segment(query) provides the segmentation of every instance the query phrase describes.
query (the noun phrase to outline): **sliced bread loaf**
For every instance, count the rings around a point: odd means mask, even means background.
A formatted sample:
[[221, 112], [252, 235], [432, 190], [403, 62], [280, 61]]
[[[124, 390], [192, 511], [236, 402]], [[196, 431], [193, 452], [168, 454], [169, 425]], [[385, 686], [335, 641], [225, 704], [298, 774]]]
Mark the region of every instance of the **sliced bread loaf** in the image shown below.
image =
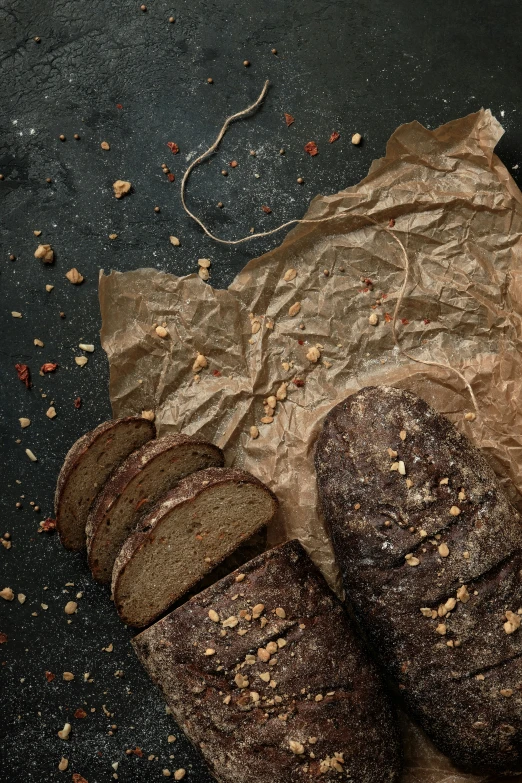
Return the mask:
[[399, 774], [400, 758], [396, 721], [377, 672], [357, 639], [348, 616], [298, 542], [293, 540], [256, 558], [193, 598], [134, 638], [132, 643], [142, 664], [163, 692], [177, 723], [196, 747], [200, 748], [214, 776], [222, 783], [396, 783]]
[[213, 466], [222, 466], [224, 462], [223, 452], [216, 446], [203, 440], [180, 434], [172, 434], [146, 444], [123, 463], [107, 483], [93, 505], [86, 526], [89, 565], [95, 579], [102, 583], [110, 584], [115, 559], [123, 543], [140, 518], [149, 511], [160, 498], [183, 478], [192, 473]]
[[138, 527], [123, 545], [114, 565], [112, 585], [115, 605], [122, 620], [132, 626], [143, 627], [149, 624], [166, 610], [212, 569], [240, 545], [271, 520], [277, 509], [277, 500], [271, 491], [251, 474], [240, 470], [212, 468], [192, 475], [181, 482], [177, 488], [167, 494], [149, 514], [141, 519]]
[[151, 422], [139, 416], [106, 421], [76, 441], [67, 454], [59, 475], [55, 495], [55, 514], [61, 543], [68, 549], [77, 551], [85, 547], [86, 539], [85, 529], [87, 517], [92, 504], [101, 488], [115, 468], [135, 450], [151, 439], [155, 437], [155, 425]]

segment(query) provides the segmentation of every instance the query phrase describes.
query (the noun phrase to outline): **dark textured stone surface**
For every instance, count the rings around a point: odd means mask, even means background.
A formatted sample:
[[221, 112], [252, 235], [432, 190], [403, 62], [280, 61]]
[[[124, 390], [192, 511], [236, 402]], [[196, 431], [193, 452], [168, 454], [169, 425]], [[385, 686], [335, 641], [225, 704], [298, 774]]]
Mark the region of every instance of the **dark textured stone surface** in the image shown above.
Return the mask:
[[[187, 767], [187, 780], [202, 783], [211, 779], [165, 713], [163, 703], [139, 665], [105, 590], [91, 581], [83, 556], [62, 551], [56, 536], [37, 535], [38, 520], [51, 513], [56, 476], [67, 449], [78, 436], [110, 416], [106, 359], [99, 346], [98, 269], [134, 269], [148, 264], [180, 275], [195, 270], [197, 257], [212, 258], [212, 284], [225, 287], [248, 259], [278, 245], [283, 235], [233, 248], [214, 244], [181, 211], [178, 186], [189, 155], [199, 154], [211, 144], [225, 116], [243, 108], [256, 98], [266, 77], [273, 82], [263, 109], [253, 117], [231, 128], [217, 157], [194, 172], [188, 202], [220, 235], [232, 238], [302, 215], [313, 194], [334, 192], [364, 177], [372, 159], [384, 154], [386, 140], [398, 124], [416, 119], [431, 127], [485, 106], [491, 108], [508, 130], [497, 151], [510, 169], [522, 158], [519, 130], [522, 116], [519, 40], [522, 6], [506, 2], [426, 3], [334, 0], [330, 2], [215, 3], [150, 1], [147, 13], [140, 12], [138, 2], [73, 3], [62, 0], [0, 0], [0, 174], [0, 266], [3, 481], [2, 526], [12, 534], [12, 549], [0, 548], [1, 583], [27, 595], [26, 604], [0, 602], [0, 630], [10, 638], [0, 648], [2, 702], [0, 779], [12, 781], [70, 780], [71, 772], [81, 772], [90, 783], [112, 780], [111, 762], [120, 761], [120, 781], [160, 781], [162, 768]], [[49, 242], [56, 251], [56, 264], [47, 267], [32, 257], [38, 242]], [[68, 743], [55, 736], [67, 717], [82, 705], [89, 716], [71, 720], [74, 730]], [[73, 363], [79, 341], [94, 342], [96, 349], [83, 370]], [[13, 371], [15, 362], [29, 363], [35, 386], [28, 392]], [[135, 192], [119, 202], [110, 187], [118, 178], [131, 180]], [[78, 589], [84, 592], [70, 626], [62, 608]], [[72, 286], [63, 276], [74, 265], [86, 276], [82, 286]], [[45, 360], [61, 364], [56, 373], [40, 377], [37, 370]], [[303, 152], [304, 143], [316, 140], [320, 153], [312, 159]], [[355, 149], [348, 141], [354, 130], [364, 134], [364, 145]], [[125, 755], [124, 748], [142, 746], [146, 758]], [[59, 414], [53, 422], [44, 416], [51, 398]], [[62, 754], [71, 760], [67, 774], [55, 768]], [[234, 158], [239, 164], [225, 179], [219, 171]], [[177, 180], [171, 185], [160, 169], [165, 161]], [[21, 432], [17, 417], [29, 416], [32, 426]], [[60, 680], [64, 669], [77, 674], [72, 684]], [[32, 465], [23, 452], [31, 447], [40, 461]], [[175, 140], [181, 151], [174, 157], [165, 145]], [[289, 129], [283, 121], [285, 110], [297, 119]], [[331, 146], [326, 140], [334, 129], [342, 136]], [[167, 240], [172, 233], [183, 243], [174, 249]], [[111, 722], [120, 726], [114, 737], [106, 736]], [[173, 746], [166, 743], [169, 732], [180, 737]], [[44, 349], [34, 349], [33, 337], [44, 340]], [[72, 402], [80, 394], [84, 405], [77, 411]], [[10, 318], [12, 309], [23, 312], [23, 320]], [[86, 671], [92, 672], [93, 684], [82, 683]], [[101, 140], [110, 142], [110, 152], [100, 150]], [[125, 679], [114, 678], [115, 669], [124, 669]], [[58, 675], [48, 684], [45, 669]], [[273, 208], [269, 216], [261, 211], [263, 203]], [[116, 715], [106, 719], [101, 704]], [[100, 650], [113, 641], [114, 653]], [[14, 511], [21, 494], [23, 510]], [[30, 499], [42, 509], [33, 513]]]

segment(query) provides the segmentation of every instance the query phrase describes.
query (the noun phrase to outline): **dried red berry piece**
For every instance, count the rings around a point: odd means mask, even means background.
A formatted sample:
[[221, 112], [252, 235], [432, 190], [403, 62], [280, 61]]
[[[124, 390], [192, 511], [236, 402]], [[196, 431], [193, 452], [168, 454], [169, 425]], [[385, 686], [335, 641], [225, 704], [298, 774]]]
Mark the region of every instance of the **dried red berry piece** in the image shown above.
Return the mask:
[[391, 218], [389, 221], [388, 226], [389, 228], [393, 228], [395, 225], [395, 219]]
[[217, 377], [221, 377], [221, 372], [218, 370], [216, 369], [212, 371], [213, 376]]
[[289, 126], [294, 123], [295, 119], [291, 114], [287, 113], [284, 114], [286, 125]]
[[297, 378], [296, 377], [293, 381], [294, 385], [297, 387], [303, 387], [305, 382], [304, 381], [304, 380]]
[[318, 150], [316, 142], [312, 141], [309, 141], [304, 147], [305, 151], [311, 156], [314, 156], [318, 154]]
[[0, 644], [6, 643], [8, 639], [8, 637], [6, 633], [0, 632]]
[[86, 711], [81, 708], [79, 708], [75, 711], [74, 716], [75, 718], [80, 719], [87, 717], [87, 715]]
[[167, 142], [167, 145], [170, 150], [171, 150], [172, 154], [176, 154], [179, 152], [179, 148], [177, 144], [173, 142]]
[[392, 321], [392, 317], [389, 313], [385, 313], [384, 318], [385, 318], [385, 322], [389, 323]]
[[41, 529], [45, 532], [53, 532], [56, 528], [56, 520], [51, 518], [47, 518], [42, 522], [40, 524]]
[[80, 408], [82, 404], [82, 400], [81, 397], [77, 397], [74, 401], [74, 406], [77, 410], [78, 409]]
[[333, 132], [332, 132], [329, 138], [329, 143], [333, 143], [334, 142], [340, 138], [340, 133], [336, 131], [335, 131]]
[[121, 110], [122, 108], [123, 110], [123, 105], [119, 103], [117, 103], [116, 106], [116, 108]]
[[427, 325], [430, 323], [430, 319], [424, 318], [426, 319], [423, 319], [424, 324]]
[[141, 748], [140, 747], [136, 747], [135, 749], [131, 751], [132, 753], [133, 754], [141, 758], [142, 756], [143, 758], [143, 752]]
[[406, 318], [401, 318], [401, 322], [403, 325], [407, 325], [409, 324], [409, 320]]
[[45, 363], [41, 366], [40, 370], [43, 374], [53, 372], [60, 366], [56, 363], [49, 362]]
[[88, 782], [83, 776], [78, 773], [73, 773], [72, 778], [73, 783], [88, 783]]
[[265, 205], [264, 204], [261, 208], [266, 214], [270, 214], [272, 212], [271, 208]]
[[48, 671], [45, 671], [45, 675], [46, 679], [48, 682], [52, 682], [55, 678], [55, 676], [52, 672]]
[[172, 182], [176, 181], [175, 180], [175, 175], [171, 173], [170, 172], [167, 176], [169, 181]]
[[15, 367], [19, 379], [24, 383], [27, 388], [31, 387], [29, 366], [22, 364], [16, 364]]

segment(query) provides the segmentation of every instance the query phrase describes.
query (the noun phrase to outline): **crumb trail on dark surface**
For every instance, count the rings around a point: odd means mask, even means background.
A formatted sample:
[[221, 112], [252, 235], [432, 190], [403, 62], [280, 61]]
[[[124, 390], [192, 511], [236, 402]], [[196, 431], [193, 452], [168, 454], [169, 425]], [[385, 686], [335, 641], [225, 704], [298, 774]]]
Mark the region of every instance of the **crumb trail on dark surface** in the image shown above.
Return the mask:
[[[384, 154], [386, 141], [399, 124], [416, 120], [431, 128], [487, 106], [508, 131], [496, 151], [520, 185], [522, 102], [522, 69], [519, 52], [522, 5], [492, 2], [429, 5], [378, 0], [284, 3], [214, 3], [156, 0], [142, 13], [139, 4], [121, 3], [13, 0], [0, 8], [0, 256], [2, 432], [2, 523], [12, 547], [0, 547], [1, 588], [11, 587], [15, 600], [0, 600], [0, 691], [3, 697], [0, 725], [0, 783], [70, 780], [74, 773], [93, 783], [112, 781], [115, 774], [127, 783], [163, 780], [162, 770], [187, 769], [186, 783], [210, 783], [211, 777], [197, 753], [179, 731], [130, 647], [131, 632], [120, 623], [106, 590], [93, 582], [83, 556], [64, 551], [56, 534], [39, 533], [41, 521], [54, 518], [52, 500], [58, 472], [68, 448], [81, 435], [110, 417], [108, 364], [99, 342], [98, 270], [131, 270], [146, 266], [181, 275], [197, 271], [197, 258], [212, 259], [212, 285], [224, 289], [248, 260], [278, 246], [285, 232], [234, 247], [214, 243], [183, 213], [178, 189], [185, 168], [212, 143], [225, 118], [253, 102], [267, 78], [271, 89], [257, 113], [231, 126], [217, 153], [193, 172], [187, 194], [188, 205], [217, 236], [233, 240], [268, 224], [302, 217], [313, 195], [334, 193], [365, 177], [372, 160]], [[118, 201], [111, 187], [116, 180], [131, 181], [133, 191]], [[40, 244], [51, 246], [56, 255], [52, 265], [33, 257]], [[65, 274], [77, 268], [85, 278], [81, 285], [71, 285]], [[19, 379], [15, 366], [30, 368], [31, 388]], [[67, 721], [73, 726], [68, 741], [56, 736]], [[310, 157], [303, 148], [312, 138], [320, 153]], [[39, 375], [40, 368], [52, 360], [59, 369]], [[68, 601], [78, 602], [76, 614], [64, 614]], [[62, 755], [70, 761], [66, 773], [57, 769]], [[350, 143], [354, 132], [364, 137], [360, 147]], [[89, 362], [81, 368], [74, 359], [85, 355]], [[166, 145], [171, 139], [179, 151], [173, 155]], [[45, 414], [51, 405], [57, 410], [54, 419]], [[87, 355], [78, 344], [95, 345]], [[31, 419], [22, 430], [19, 418]]]

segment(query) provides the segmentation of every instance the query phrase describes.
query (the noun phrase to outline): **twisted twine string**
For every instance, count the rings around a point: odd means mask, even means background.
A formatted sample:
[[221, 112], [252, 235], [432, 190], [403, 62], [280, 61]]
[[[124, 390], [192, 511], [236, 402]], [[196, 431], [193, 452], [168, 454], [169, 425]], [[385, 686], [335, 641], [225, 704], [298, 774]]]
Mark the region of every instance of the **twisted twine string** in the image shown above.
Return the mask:
[[[221, 244], [236, 245], [256, 238], [270, 236], [293, 224], [310, 223], [321, 223], [345, 217], [345, 211], [341, 210], [333, 215], [315, 219], [292, 219], [268, 231], [253, 233], [235, 240], [228, 240], [215, 236], [195, 214], [190, 211], [186, 203], [185, 195], [186, 185], [192, 170], [215, 151], [219, 145], [231, 123], [248, 115], [260, 105], [267, 93], [269, 83], [267, 79], [256, 101], [243, 110], [227, 117], [214, 143], [188, 166], [181, 181], [181, 201], [185, 211], [201, 228], [208, 237]], [[459, 370], [444, 363], [419, 359], [413, 356], [400, 346], [397, 331], [397, 319], [406, 291], [410, 269], [410, 261], [405, 247], [390, 226], [384, 226], [370, 216], [357, 214], [357, 217], [373, 224], [379, 229], [386, 232], [399, 246], [404, 259], [404, 277], [395, 306], [392, 319], [392, 332], [394, 343], [401, 354], [415, 363], [442, 368], [458, 376], [465, 386], [469, 394], [476, 412], [479, 412], [477, 400], [470, 384]]]

